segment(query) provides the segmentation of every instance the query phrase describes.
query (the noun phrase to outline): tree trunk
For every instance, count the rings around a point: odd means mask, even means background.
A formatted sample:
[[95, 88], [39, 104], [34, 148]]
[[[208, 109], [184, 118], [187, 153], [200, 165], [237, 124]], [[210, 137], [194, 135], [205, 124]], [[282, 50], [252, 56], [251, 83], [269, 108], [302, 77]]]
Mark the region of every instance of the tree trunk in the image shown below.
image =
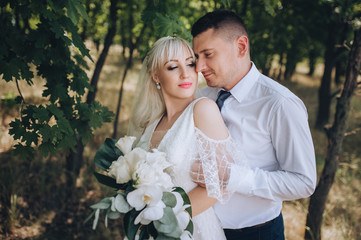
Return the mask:
[[335, 61], [335, 52], [336, 36], [335, 34], [337, 25], [331, 22], [328, 38], [327, 45], [324, 58], [324, 71], [320, 87], [318, 91], [318, 110], [316, 122], [316, 128], [323, 128], [325, 124], [327, 124], [329, 120], [331, 98], [330, 100], [331, 79], [332, 71]]
[[[322, 129], [329, 121], [331, 100], [330, 91], [331, 91], [332, 71], [334, 66], [336, 62], [337, 57], [342, 53], [343, 49], [339, 48], [337, 52], [335, 47], [338, 41], [342, 43], [346, 39], [348, 27], [347, 28], [347, 23], [331, 22], [330, 25], [330, 29], [328, 37], [328, 41], [325, 53], [325, 64], [324, 73], [321, 81], [321, 85], [318, 92], [318, 97], [319, 103], [317, 116], [316, 123], [316, 128]], [[341, 38], [339, 37], [341, 34]]]
[[283, 61], [284, 55], [282, 52], [280, 55], [278, 73], [276, 79], [279, 81], [283, 80], [282, 78], [283, 74], [282, 70], [283, 66]]
[[290, 65], [292, 64], [286, 64], [286, 66], [284, 74], [284, 79], [285, 81], [289, 81], [290, 82], [293, 75], [295, 71], [296, 65], [294, 64]]
[[351, 97], [357, 86], [357, 77], [358, 77], [361, 65], [361, 29], [359, 29], [355, 32], [354, 41], [349, 56], [346, 72], [346, 77], [343, 90], [341, 96], [337, 101], [336, 111], [334, 124], [327, 133], [328, 139], [328, 149], [324, 168], [315, 192], [311, 197], [309, 206], [306, 225], [305, 239], [314, 240], [321, 240], [321, 229], [324, 211], [328, 195], [333, 183], [341, 152], [344, 135], [346, 131], [346, 125], [350, 107]]
[[104, 46], [96, 64], [91, 81], [91, 86], [93, 87], [93, 91], [89, 91], [88, 93], [86, 103], [91, 104], [94, 100], [96, 95], [98, 82], [102, 68], [104, 65], [110, 47], [113, 41], [113, 39], [116, 33], [117, 11], [117, 0], [111, 0], [110, 11], [110, 23], [106, 37], [104, 42]]
[[335, 63], [335, 78], [334, 80], [336, 85], [338, 86], [342, 84], [342, 80], [341, 79], [343, 75], [344, 77], [345, 72], [345, 68], [344, 59], [340, 60]]
[[300, 53], [297, 41], [294, 38], [291, 42], [292, 48], [287, 51], [285, 69], [284, 76], [284, 80], [287, 81], [291, 81], [291, 79], [295, 71], [298, 60]]
[[315, 70], [316, 62], [316, 52], [314, 48], [312, 48], [309, 52], [309, 69], [308, 76], [312, 76]]
[[70, 197], [68, 198], [70, 199], [76, 184], [76, 180], [79, 175], [83, 162], [83, 157], [84, 145], [80, 136], [77, 136], [77, 142], [76, 149], [75, 151], [71, 150], [70, 151], [70, 152], [66, 158], [66, 167], [65, 165], [66, 173], [66, 195]]

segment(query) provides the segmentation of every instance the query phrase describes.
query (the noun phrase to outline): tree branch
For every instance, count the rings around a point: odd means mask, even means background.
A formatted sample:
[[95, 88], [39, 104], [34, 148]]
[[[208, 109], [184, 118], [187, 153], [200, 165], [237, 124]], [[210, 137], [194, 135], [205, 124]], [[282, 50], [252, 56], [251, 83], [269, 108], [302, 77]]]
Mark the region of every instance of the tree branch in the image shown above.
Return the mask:
[[21, 90], [19, 86], [18, 79], [15, 79], [16, 84], [17, 88], [18, 91], [22, 101], [21, 100], [20, 113], [20, 118], [22, 121], [22, 115], [24, 104], [26, 104], [25, 100], [22, 94]]

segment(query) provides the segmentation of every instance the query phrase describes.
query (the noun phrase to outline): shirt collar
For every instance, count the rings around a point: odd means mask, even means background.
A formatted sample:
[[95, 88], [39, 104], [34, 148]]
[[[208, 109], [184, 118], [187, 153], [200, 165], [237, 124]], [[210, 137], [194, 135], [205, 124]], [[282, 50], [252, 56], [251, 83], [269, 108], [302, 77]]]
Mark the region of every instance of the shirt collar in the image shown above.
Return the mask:
[[241, 102], [256, 82], [256, 81], [260, 75], [260, 73], [253, 62], [251, 62], [251, 68], [249, 72], [233, 87], [230, 91], [233, 97], [239, 102]]

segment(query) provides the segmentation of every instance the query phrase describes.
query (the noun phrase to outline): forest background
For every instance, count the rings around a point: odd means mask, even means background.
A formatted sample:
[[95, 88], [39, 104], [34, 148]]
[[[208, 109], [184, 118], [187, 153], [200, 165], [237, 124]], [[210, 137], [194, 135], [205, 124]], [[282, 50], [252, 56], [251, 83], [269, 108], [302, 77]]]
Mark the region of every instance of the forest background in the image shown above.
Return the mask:
[[359, 80], [361, 52], [360, 28], [361, 0], [244, 0], [240, 1], [224, 0], [220, 1], [184, 0], [175, 1], [117, 0], [66, 0], [62, 1], [42, 0], [1, 0], [0, 5], [0, 232], [0, 239], [121, 239], [124, 234], [121, 220], [110, 221], [107, 229], [100, 223], [95, 231], [91, 229], [92, 222], [83, 222], [92, 211], [89, 206], [112, 193], [112, 189], [99, 185], [93, 174], [95, 168], [93, 160], [95, 153], [106, 137], [118, 138], [126, 134], [127, 124], [142, 60], [150, 46], [159, 37], [176, 35], [192, 41], [189, 31], [193, 23], [207, 12], [216, 9], [228, 9], [234, 11], [245, 20], [250, 36], [251, 58], [262, 73], [269, 76], [289, 88], [305, 102], [309, 113], [309, 121], [315, 146], [319, 181], [315, 194], [311, 198], [285, 202], [283, 210], [287, 239], [361, 239], [361, 183], [360, 142], [361, 113]]

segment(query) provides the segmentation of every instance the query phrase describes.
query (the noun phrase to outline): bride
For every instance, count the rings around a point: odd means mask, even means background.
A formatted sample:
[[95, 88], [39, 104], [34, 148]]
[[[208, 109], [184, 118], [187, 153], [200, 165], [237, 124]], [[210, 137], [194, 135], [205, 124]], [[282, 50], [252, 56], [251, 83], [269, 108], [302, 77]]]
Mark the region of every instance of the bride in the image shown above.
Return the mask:
[[[140, 80], [130, 122], [129, 135], [137, 136], [138, 141], [137, 146], [149, 150], [155, 148], [166, 153], [169, 161], [174, 165], [169, 173], [172, 178], [174, 185], [182, 187], [188, 194], [191, 202], [194, 227], [193, 237], [197, 240], [220, 240], [225, 239], [222, 227], [212, 207], [217, 201], [225, 202], [230, 195], [223, 187], [227, 182], [228, 164], [233, 163], [235, 148], [215, 102], [207, 98], [195, 98], [198, 76], [195, 70], [195, 57], [191, 47], [185, 40], [173, 37], [164, 37], [155, 42], [144, 61], [140, 76]], [[204, 174], [206, 188], [201, 187], [192, 181], [192, 170], [197, 162], [202, 164], [202, 171], [194, 170], [193, 174]]]

